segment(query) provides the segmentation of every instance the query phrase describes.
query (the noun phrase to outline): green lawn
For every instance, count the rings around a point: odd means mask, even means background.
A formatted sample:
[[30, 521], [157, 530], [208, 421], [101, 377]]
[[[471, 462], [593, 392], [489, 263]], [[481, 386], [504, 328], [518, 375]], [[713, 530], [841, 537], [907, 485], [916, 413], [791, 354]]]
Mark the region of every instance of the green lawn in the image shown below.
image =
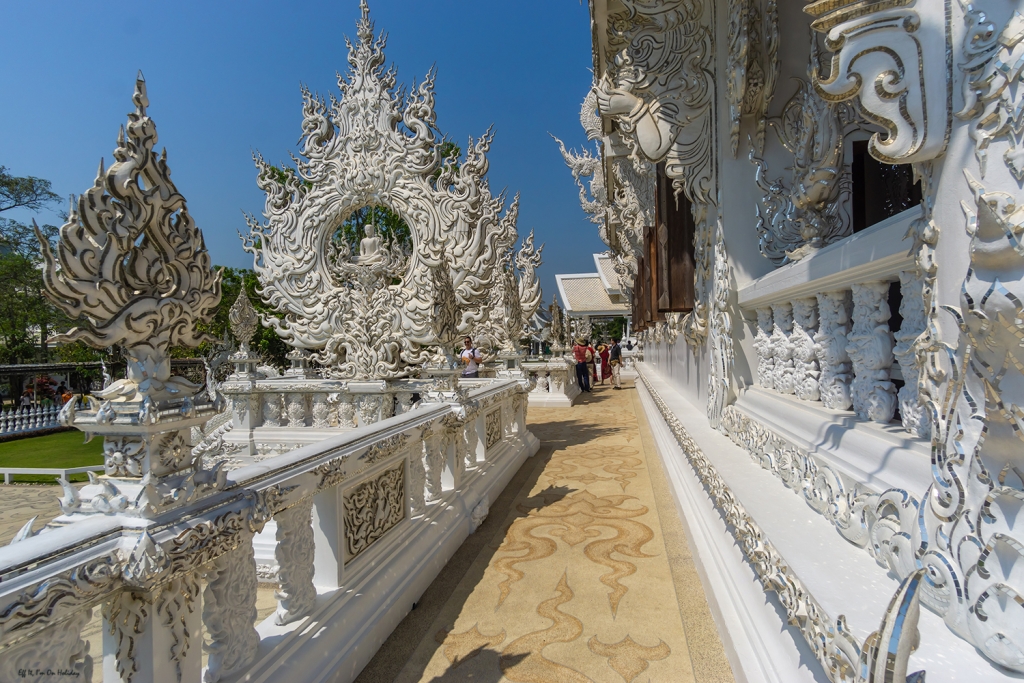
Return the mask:
[[[83, 444], [84, 434], [77, 430], [41, 436], [0, 443], [0, 466], [31, 468], [51, 468], [74, 467], [103, 464], [103, 437], [97, 437], [87, 444]], [[56, 483], [56, 477], [49, 475], [14, 475], [13, 480], [17, 482], [32, 483]], [[71, 481], [86, 481], [88, 475], [83, 473], [71, 477]]]

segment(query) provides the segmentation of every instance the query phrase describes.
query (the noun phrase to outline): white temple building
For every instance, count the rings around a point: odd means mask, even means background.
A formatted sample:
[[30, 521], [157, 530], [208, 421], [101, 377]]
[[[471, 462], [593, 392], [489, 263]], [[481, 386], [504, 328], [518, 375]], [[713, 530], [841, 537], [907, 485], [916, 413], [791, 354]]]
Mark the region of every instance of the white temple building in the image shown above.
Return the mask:
[[595, 254], [594, 259], [597, 272], [574, 274], [556, 274], [556, 283], [560, 300], [564, 303], [565, 316], [589, 329], [589, 325], [596, 320], [617, 317], [629, 317], [631, 313], [628, 300], [620, 288], [618, 279], [613, 268], [612, 257], [608, 254]]

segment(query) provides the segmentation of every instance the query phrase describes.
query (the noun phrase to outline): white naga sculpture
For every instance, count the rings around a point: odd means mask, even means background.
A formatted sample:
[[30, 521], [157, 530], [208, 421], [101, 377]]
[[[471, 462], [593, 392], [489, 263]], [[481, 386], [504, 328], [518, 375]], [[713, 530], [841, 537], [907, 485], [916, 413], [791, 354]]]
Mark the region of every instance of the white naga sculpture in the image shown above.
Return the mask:
[[171, 375], [169, 348], [174, 345], [194, 347], [211, 338], [196, 330], [196, 322], [210, 322], [221, 297], [220, 274], [212, 270], [201, 233], [191, 219], [184, 200], [171, 181], [165, 152], [155, 154], [156, 127], [145, 111], [148, 104], [145, 83], [140, 72], [133, 99], [135, 107], [118, 136], [113, 165], [106, 170], [101, 162], [94, 186], [72, 203], [67, 221], [61, 228], [55, 255], [41, 234], [45, 294], [68, 315], [83, 324], [50, 340], [61, 342], [81, 341], [95, 348], [122, 347], [127, 358], [127, 376], [94, 393], [87, 408], [80, 407], [78, 398], [67, 403], [61, 413], [61, 423], [104, 437], [105, 477], [79, 491], [62, 480], [65, 492], [60, 504], [65, 515], [84, 513], [154, 515], [171, 506], [187, 503], [206, 488], [223, 483], [223, 472], [201, 472], [188, 447], [189, 431], [222, 410], [224, 400], [214, 392], [214, 399], [184, 378]]
[[[384, 69], [385, 36], [376, 37], [365, 1], [355, 43], [348, 42], [350, 67], [347, 76], [339, 76], [340, 99], [326, 100], [303, 89], [303, 131], [296, 171], [275, 169], [257, 155], [258, 184], [267, 194], [263, 224], [251, 217], [244, 247], [252, 253], [265, 300], [279, 315], [265, 320], [290, 346], [313, 352], [313, 359], [328, 367], [331, 376], [342, 379], [390, 379], [408, 376], [411, 367], [432, 359], [431, 347], [446, 347], [487, 320], [492, 290], [502, 286], [499, 260], [516, 242], [517, 197], [503, 215], [505, 196], [492, 197], [485, 179], [491, 132], [470, 143], [464, 159], [442, 158], [434, 111], [433, 73], [405, 96], [396, 86], [395, 71]], [[367, 230], [355, 256], [346, 241], [335, 239], [341, 225], [358, 209], [383, 205], [403, 218], [411, 229], [411, 254]]]

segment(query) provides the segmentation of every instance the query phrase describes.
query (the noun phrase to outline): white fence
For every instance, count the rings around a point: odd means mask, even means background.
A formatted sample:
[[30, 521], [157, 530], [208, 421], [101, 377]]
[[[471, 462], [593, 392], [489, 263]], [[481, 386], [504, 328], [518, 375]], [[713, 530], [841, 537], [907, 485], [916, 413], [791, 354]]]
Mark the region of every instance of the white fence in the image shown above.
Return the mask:
[[14, 409], [0, 412], [0, 435], [4, 435], [31, 432], [59, 427], [58, 418], [60, 407], [55, 405], [45, 406], [36, 405], [26, 409]]

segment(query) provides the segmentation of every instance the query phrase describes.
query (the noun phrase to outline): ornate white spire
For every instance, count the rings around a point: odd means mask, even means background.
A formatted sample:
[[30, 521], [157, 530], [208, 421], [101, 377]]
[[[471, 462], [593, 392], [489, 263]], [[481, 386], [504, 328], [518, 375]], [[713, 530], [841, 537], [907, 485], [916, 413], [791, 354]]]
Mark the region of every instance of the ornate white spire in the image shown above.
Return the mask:
[[[267, 194], [264, 223], [251, 218], [244, 248], [253, 253], [262, 295], [280, 316], [266, 319], [283, 339], [296, 348], [308, 349], [338, 377], [399, 378], [430, 357], [426, 347], [443, 343], [487, 319], [490, 290], [498, 285], [496, 261], [516, 240], [517, 197], [503, 215], [504, 195], [493, 198], [484, 179], [491, 133], [469, 143], [464, 160], [441, 159], [434, 112], [433, 72], [407, 95], [396, 87], [395, 71], [384, 69], [385, 36], [376, 36], [364, 1], [355, 44], [348, 42], [350, 71], [337, 79], [341, 98], [329, 97], [329, 102], [303, 89], [303, 132], [296, 172], [286, 171], [284, 178], [257, 154], [258, 184]], [[376, 240], [360, 247], [374, 256], [355, 256], [333, 246], [338, 229], [355, 211], [368, 206], [385, 206], [403, 218], [410, 227], [413, 247], [408, 255]], [[437, 311], [456, 316], [453, 324], [438, 328]]]
[[194, 347], [210, 337], [196, 330], [196, 321], [210, 322], [221, 297], [219, 272], [213, 272], [201, 234], [189, 215], [185, 201], [170, 179], [165, 150], [158, 156], [152, 151], [157, 139], [156, 126], [146, 113], [148, 102], [145, 82], [140, 71], [133, 98], [136, 110], [128, 115], [128, 128], [121, 127], [114, 153], [115, 163], [106, 171], [101, 161], [94, 186], [74, 201], [54, 255], [47, 241], [40, 236], [44, 261], [44, 289], [49, 298], [68, 315], [85, 323], [51, 340], [62, 342], [81, 341], [99, 349], [121, 344], [129, 357], [128, 378], [104, 390], [102, 397], [135, 400], [138, 396], [158, 399], [189, 394], [196, 388], [182, 378], [171, 378], [168, 350], [173, 344]]

